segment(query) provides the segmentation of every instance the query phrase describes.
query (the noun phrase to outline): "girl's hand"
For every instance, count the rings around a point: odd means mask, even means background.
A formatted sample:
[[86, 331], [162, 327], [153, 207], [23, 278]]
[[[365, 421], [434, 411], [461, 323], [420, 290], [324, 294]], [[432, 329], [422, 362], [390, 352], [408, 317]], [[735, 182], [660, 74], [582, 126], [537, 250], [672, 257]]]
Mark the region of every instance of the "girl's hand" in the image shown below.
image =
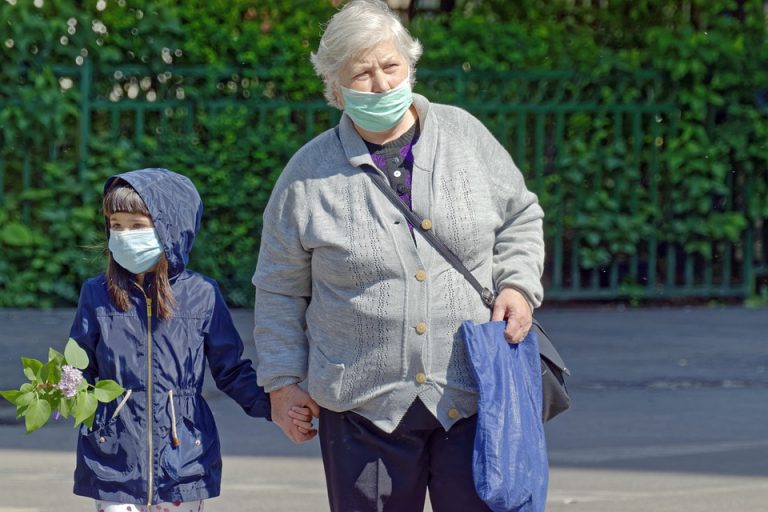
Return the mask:
[[312, 414], [310, 409], [305, 407], [292, 406], [288, 413], [289, 417], [292, 418], [292, 423], [296, 426], [297, 430], [303, 434], [315, 433], [316, 431], [312, 423]]

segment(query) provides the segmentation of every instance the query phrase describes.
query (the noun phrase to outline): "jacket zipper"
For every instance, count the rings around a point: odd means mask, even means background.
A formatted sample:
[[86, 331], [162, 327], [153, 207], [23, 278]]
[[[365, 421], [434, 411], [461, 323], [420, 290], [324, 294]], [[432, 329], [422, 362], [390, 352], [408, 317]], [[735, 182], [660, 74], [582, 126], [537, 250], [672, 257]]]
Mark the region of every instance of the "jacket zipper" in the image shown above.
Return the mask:
[[148, 469], [148, 489], [147, 506], [150, 507], [152, 503], [153, 475], [153, 413], [152, 390], [152, 300], [145, 295], [147, 306], [147, 327], [148, 331], [147, 358], [147, 388], [148, 410], [148, 460], [149, 464]]

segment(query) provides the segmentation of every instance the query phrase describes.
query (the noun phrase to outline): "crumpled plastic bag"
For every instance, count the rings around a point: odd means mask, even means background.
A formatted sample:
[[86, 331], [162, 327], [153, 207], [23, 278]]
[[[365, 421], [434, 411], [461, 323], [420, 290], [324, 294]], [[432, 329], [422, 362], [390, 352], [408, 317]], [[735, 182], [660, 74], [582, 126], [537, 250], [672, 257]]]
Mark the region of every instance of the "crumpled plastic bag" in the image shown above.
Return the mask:
[[478, 419], [473, 455], [473, 473], [476, 490], [483, 501], [495, 512], [537, 512], [545, 510], [548, 481], [548, 464], [545, 438], [542, 420], [541, 381], [541, 365], [536, 334], [531, 332], [521, 344], [509, 344], [504, 337], [505, 322], [500, 321], [481, 324], [465, 321], [462, 325], [462, 331], [479, 390]]

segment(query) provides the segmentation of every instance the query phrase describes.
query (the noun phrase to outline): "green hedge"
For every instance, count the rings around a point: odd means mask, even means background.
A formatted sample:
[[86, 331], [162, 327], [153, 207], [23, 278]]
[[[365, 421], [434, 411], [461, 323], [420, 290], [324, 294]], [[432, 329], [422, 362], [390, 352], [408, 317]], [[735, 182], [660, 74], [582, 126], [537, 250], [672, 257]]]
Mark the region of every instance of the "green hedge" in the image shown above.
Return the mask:
[[[306, 1], [184, 0], [72, 2], [21, 2], [0, 4], [0, 22], [4, 28], [0, 76], [0, 308], [74, 305], [80, 283], [104, 265], [103, 225], [97, 202], [104, 177], [123, 170], [160, 165], [188, 174], [202, 191], [206, 207], [203, 229], [193, 254], [192, 267], [218, 279], [233, 306], [251, 304], [250, 278], [258, 253], [260, 214], [276, 177], [291, 154], [314, 133], [335, 121], [329, 114], [313, 127], [289, 105], [321, 100], [322, 86], [309, 65], [308, 53], [317, 46], [322, 23], [335, 11], [330, 2]], [[745, 229], [768, 218], [768, 125], [764, 103], [768, 81], [766, 24], [761, 1], [667, 2], [661, 11], [653, 1], [613, 2], [606, 8], [574, 7], [574, 2], [498, 1], [462, 2], [450, 16], [417, 15], [410, 28], [425, 46], [422, 69], [488, 72], [571, 69], [584, 74], [587, 84], [564, 89], [566, 97], [579, 91], [601, 104], [652, 99], [674, 103], [680, 114], [663, 122], [674, 125], [675, 136], [664, 138], [661, 209], [649, 208], [645, 188], [622, 185], [611, 177], [637, 156], [624, 142], [612, 140], [610, 114], [572, 117], [557, 160], [558, 173], [549, 174], [540, 198], [546, 209], [556, 212], [564, 198], [556, 191], [589, 198], [563, 219], [565, 229], [583, 234], [578, 256], [583, 268], [597, 268], [640, 253], [639, 242], [653, 235], [710, 261], [717, 257], [715, 240], [738, 243]], [[136, 63], [151, 71], [131, 77], [97, 74], [92, 92], [106, 101], [111, 95], [164, 98], [221, 99], [222, 108], [198, 114], [192, 136], [172, 124], [162, 132], [149, 118], [146, 131], [135, 136], [131, 118], [114, 128], [108, 115], [94, 115], [88, 148], [80, 147], [80, 84], [65, 67], [80, 66], [88, 59], [96, 70]], [[537, 93], [537, 83], [523, 93], [516, 82], [478, 83], [462, 91], [428, 75], [417, 87], [431, 97], [448, 102], [519, 101]], [[260, 104], [284, 101], [286, 107], [271, 114], [267, 123], [253, 123]], [[631, 82], [631, 76], [651, 70], [662, 78], [654, 87]], [[193, 77], [183, 67], [207, 64], [211, 76]], [[626, 204], [640, 197], [640, 208], [628, 209]], [[184, 125], [184, 114], [173, 115], [171, 121]], [[620, 82], [605, 79], [624, 75]]]

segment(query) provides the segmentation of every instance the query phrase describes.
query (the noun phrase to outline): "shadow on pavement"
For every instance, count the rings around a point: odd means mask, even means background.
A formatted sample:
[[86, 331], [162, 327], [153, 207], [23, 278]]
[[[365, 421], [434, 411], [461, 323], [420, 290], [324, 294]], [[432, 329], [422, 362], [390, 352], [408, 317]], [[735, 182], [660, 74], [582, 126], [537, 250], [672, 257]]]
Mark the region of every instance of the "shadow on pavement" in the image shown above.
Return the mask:
[[[603, 307], [579, 309], [545, 308], [536, 314], [556, 343], [574, 375], [568, 380], [573, 402], [572, 409], [546, 425], [551, 467], [566, 469], [596, 469], [755, 476], [768, 476], [768, 409], [765, 396], [768, 385], [768, 354], [765, 331], [768, 326], [768, 311], [733, 307], [717, 308], [624, 309]], [[63, 346], [74, 310], [33, 311], [29, 310], [0, 310], [3, 352], [0, 356], [0, 389], [16, 388], [23, 379], [19, 356], [45, 358], [48, 346]], [[272, 423], [247, 417], [232, 400], [219, 393], [208, 377], [205, 392], [216, 417], [225, 456], [249, 456], [320, 457], [317, 441], [295, 446]], [[73, 451], [75, 439], [70, 420], [44, 426], [43, 430], [27, 437], [13, 417], [13, 410], [4, 404], [0, 406], [0, 449], [56, 450]], [[246, 355], [253, 357], [250, 337], [252, 313], [246, 309], [232, 312], [246, 345]]]

